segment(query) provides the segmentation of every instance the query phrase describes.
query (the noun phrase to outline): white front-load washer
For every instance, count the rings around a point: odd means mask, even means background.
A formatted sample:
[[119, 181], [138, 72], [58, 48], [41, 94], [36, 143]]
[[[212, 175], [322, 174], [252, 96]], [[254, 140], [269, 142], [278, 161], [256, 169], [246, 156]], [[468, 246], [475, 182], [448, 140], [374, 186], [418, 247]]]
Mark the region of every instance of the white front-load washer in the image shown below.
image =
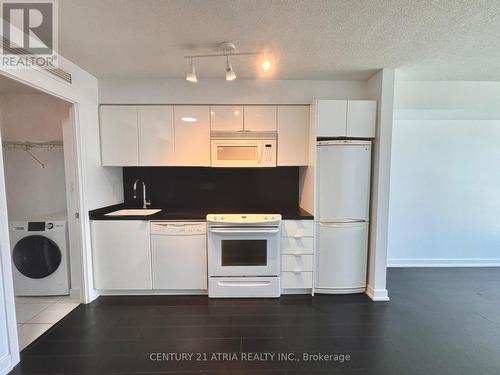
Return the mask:
[[10, 223], [10, 238], [13, 268], [14, 289], [17, 296], [32, 296], [65, 295], [69, 294], [68, 238], [66, 221], [18, 221]]

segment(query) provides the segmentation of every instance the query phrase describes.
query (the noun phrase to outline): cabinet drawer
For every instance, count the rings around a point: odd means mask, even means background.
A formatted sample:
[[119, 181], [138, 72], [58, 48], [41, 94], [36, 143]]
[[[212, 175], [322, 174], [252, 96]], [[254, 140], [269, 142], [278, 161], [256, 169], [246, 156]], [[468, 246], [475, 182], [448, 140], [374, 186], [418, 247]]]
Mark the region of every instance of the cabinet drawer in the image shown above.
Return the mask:
[[314, 229], [313, 220], [283, 220], [282, 223], [281, 237], [293, 237], [297, 238], [302, 237], [313, 237], [314, 233]]
[[282, 271], [312, 271], [312, 267], [313, 257], [312, 255], [282, 255], [281, 260], [281, 267]]
[[312, 288], [312, 272], [281, 272], [281, 286], [283, 289], [292, 288], [296, 289], [307, 288]]
[[314, 238], [310, 237], [298, 238], [287, 237], [285, 238], [281, 238], [281, 254], [314, 254]]

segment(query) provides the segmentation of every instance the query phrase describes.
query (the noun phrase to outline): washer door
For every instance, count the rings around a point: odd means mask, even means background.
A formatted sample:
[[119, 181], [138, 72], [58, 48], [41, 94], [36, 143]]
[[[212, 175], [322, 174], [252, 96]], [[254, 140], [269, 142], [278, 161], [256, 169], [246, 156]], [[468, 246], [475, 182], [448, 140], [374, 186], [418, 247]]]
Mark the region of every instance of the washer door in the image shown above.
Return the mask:
[[21, 239], [15, 246], [12, 254], [13, 262], [19, 272], [25, 276], [34, 279], [39, 279], [47, 277], [57, 270], [61, 262], [61, 251], [55, 242], [43, 236], [37, 235], [32, 235]]

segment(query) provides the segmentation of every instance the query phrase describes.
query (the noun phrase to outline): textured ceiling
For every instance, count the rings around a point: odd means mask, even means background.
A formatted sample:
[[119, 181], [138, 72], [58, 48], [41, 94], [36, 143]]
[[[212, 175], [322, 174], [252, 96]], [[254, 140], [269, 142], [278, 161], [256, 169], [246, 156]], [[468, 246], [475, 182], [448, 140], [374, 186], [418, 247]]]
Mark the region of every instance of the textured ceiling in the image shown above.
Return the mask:
[[[187, 54], [213, 53], [215, 45], [225, 40], [233, 41], [241, 52], [265, 48], [272, 52], [275, 63], [271, 79], [367, 79], [375, 70], [385, 67], [400, 68], [399, 77], [406, 79], [439, 80], [500, 80], [500, 1], [434, 0], [301, 0], [174, 0], [61, 0], [59, 8], [59, 47], [61, 54], [100, 78], [183, 78], [188, 70], [188, 64], [182, 57]], [[233, 67], [240, 78], [257, 78], [259, 74], [255, 57], [233, 57]], [[200, 77], [224, 77], [224, 60], [212, 59], [197, 63], [197, 72]]]

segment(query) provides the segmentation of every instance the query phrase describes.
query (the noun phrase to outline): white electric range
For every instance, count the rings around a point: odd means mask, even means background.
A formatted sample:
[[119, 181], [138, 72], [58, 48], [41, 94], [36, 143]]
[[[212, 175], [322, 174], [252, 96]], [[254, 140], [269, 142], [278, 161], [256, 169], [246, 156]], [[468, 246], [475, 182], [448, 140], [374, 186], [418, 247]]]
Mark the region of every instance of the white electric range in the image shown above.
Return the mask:
[[208, 226], [208, 274], [209, 278], [208, 293], [210, 298], [241, 298], [280, 297], [280, 234], [281, 214], [208, 214], [207, 218]]

